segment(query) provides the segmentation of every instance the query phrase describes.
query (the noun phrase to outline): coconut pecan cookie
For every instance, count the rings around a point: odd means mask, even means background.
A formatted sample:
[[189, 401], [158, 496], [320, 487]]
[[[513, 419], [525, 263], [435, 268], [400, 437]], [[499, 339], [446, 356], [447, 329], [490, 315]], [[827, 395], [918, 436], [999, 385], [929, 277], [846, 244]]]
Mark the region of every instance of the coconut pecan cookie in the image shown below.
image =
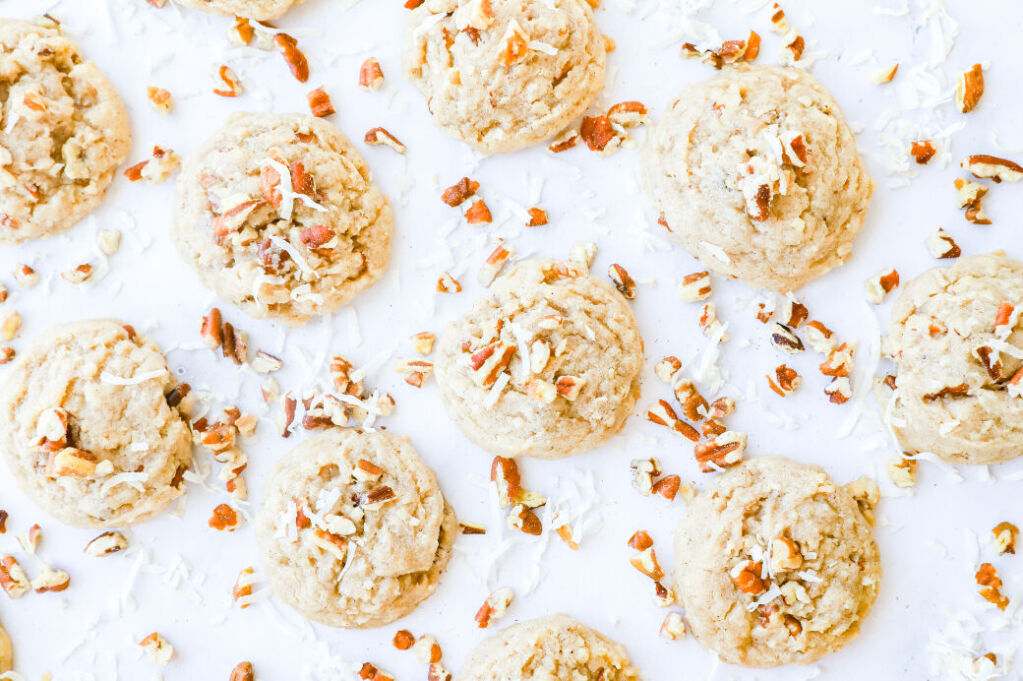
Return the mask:
[[0, 140], [0, 242], [12, 243], [47, 236], [66, 230], [99, 205], [118, 166], [130, 152], [130, 130], [126, 109], [112, 84], [94, 63], [85, 59], [76, 43], [62, 34], [59, 25], [52, 22], [36, 23], [0, 18], [0, 105], [2, 109]]
[[347, 138], [329, 123], [308, 115], [237, 115], [185, 161], [178, 182], [177, 207], [172, 236], [184, 258], [195, 268], [204, 283], [254, 317], [270, 317], [290, 325], [301, 325], [314, 316], [329, 314], [381, 277], [389, 261], [393, 218], [388, 202], [371, 180], [369, 168]]
[[428, 0], [411, 13], [406, 31], [403, 61], [404, 71], [426, 97], [428, 108], [439, 126], [448, 134], [487, 153], [507, 153], [532, 145], [556, 135], [583, 112], [601, 90], [604, 81], [606, 54], [605, 38], [597, 26], [586, 0]]
[[895, 362], [894, 391], [884, 382], [877, 389], [877, 396], [902, 447], [912, 452], [931, 452], [955, 464], [994, 464], [1012, 459], [1023, 453], [1023, 323], [1019, 320], [1023, 309], [1023, 263], [999, 253], [960, 258], [953, 266], [928, 270], [907, 285], [894, 307], [884, 350]]
[[836, 485], [822, 469], [779, 457], [758, 457], [747, 461], [715, 478], [690, 504], [678, 530], [675, 549], [675, 587], [695, 637], [727, 663], [758, 667], [809, 663], [842, 647], [859, 632], [860, 624], [876, 599], [881, 575], [878, 548], [873, 537], [871, 499], [862, 500], [847, 488]]
[[185, 412], [187, 389], [174, 379], [158, 346], [129, 326], [113, 320], [89, 320], [54, 327], [40, 336], [11, 364], [0, 392], [0, 441], [9, 467], [20, 488], [48, 512], [65, 523], [87, 527], [116, 527], [140, 522], [158, 513], [184, 492], [183, 475], [191, 461], [191, 435]]
[[0, 673], [11, 671], [13, 668], [13, 647], [8, 634], [4, 627], [0, 623]]
[[260, 21], [271, 21], [282, 16], [295, 4], [304, 0], [176, 0], [180, 5], [209, 12], [215, 14], [230, 16], [237, 16]]
[[276, 595], [309, 619], [335, 627], [362, 628], [382, 626], [408, 614], [433, 593], [449, 559], [457, 530], [455, 515], [444, 499], [434, 474], [419, 457], [408, 438], [379, 432], [333, 429], [306, 440], [277, 463], [266, 485], [257, 519], [256, 533], [267, 578]]
[[559, 614], [526, 621], [506, 628], [477, 646], [455, 676], [455, 681], [592, 681], [638, 681], [638, 670], [632, 666], [624, 647], [566, 615]]
[[449, 325], [440, 335], [435, 369], [443, 401], [449, 415], [469, 439], [488, 451], [505, 457], [564, 458], [599, 446], [621, 429], [639, 397], [639, 375], [643, 360], [643, 344], [630, 305], [611, 283], [592, 276], [575, 264], [543, 259], [523, 261], [493, 283], [491, 298], [479, 301], [463, 319]]
[[824, 87], [803, 69], [739, 65], [726, 68], [717, 77], [689, 87], [670, 107], [648, 136], [643, 153], [644, 184], [649, 198], [660, 213], [670, 236], [714, 271], [757, 285], [783, 292], [794, 290], [850, 258], [853, 240], [863, 223], [873, 187], [857, 151], [855, 139], [835, 100]]

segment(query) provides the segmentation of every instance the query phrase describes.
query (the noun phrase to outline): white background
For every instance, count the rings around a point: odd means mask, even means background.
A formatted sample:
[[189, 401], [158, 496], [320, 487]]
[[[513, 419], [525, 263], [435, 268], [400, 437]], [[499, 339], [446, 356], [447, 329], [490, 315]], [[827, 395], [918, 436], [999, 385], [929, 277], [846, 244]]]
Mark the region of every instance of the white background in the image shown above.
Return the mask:
[[[11, 514], [0, 549], [17, 555], [33, 575], [38, 566], [18, 551], [14, 535], [37, 521], [45, 532], [41, 556], [72, 574], [68, 591], [0, 601], [0, 618], [15, 640], [18, 671], [33, 681], [48, 671], [57, 679], [225, 679], [238, 660], [252, 660], [261, 679], [346, 679], [350, 666], [370, 660], [404, 680], [426, 677], [424, 666], [389, 643], [398, 627], [437, 636], [452, 670], [484, 635], [471, 618], [491, 588], [510, 585], [519, 595], [503, 624], [563, 610], [623, 642], [646, 679], [802, 679], [821, 672], [828, 679], [936, 679], [928, 646], [954, 613], [971, 612], [992, 620], [971, 579], [978, 559], [993, 559], [988, 530], [1003, 519], [1023, 523], [1021, 463], [957, 472], [924, 463], [915, 494], [884, 498], [877, 532], [885, 573], [880, 596], [858, 639], [816, 667], [756, 672], [718, 665], [692, 638], [672, 643], [656, 636], [664, 612], [655, 606], [649, 581], [629, 566], [626, 539], [638, 528], [651, 532], [663, 565], [671, 566], [671, 536], [685, 505], [640, 496], [630, 487], [629, 459], [654, 455], [685, 480], [703, 484], [690, 447], [642, 418], [642, 408], [669, 393], [651, 374], [654, 362], [670, 352], [689, 364], [706, 346], [696, 325], [697, 307], [675, 297], [676, 280], [699, 266], [688, 254], [666, 245], [638, 185], [639, 153], [628, 149], [606, 159], [580, 148], [554, 158], [542, 148], [483, 160], [433, 127], [421, 96], [399, 75], [400, 44], [406, 14], [398, 0], [309, 0], [277, 23], [297, 37], [312, 65], [306, 85], [293, 81], [280, 55], [227, 46], [228, 19], [132, 0], [4, 0], [1, 13], [25, 18], [51, 10], [120, 89], [132, 116], [134, 164], [156, 143], [186, 155], [235, 111], [306, 111], [305, 92], [323, 84], [339, 112], [330, 119], [357, 142], [396, 211], [392, 266], [384, 280], [332, 319], [286, 333], [276, 325], [252, 320], [207, 293], [168, 240], [174, 181], [155, 188], [117, 178], [102, 207], [65, 236], [0, 251], [0, 278], [13, 292], [0, 311], [19, 310], [26, 322], [16, 348], [53, 323], [98, 316], [117, 316], [155, 337], [184, 381], [261, 415], [258, 377], [199, 347], [199, 317], [214, 304], [259, 347], [285, 357], [282, 386], [297, 392], [326, 379], [323, 357], [339, 352], [361, 367], [380, 355], [409, 356], [408, 335], [439, 328], [482, 295], [474, 274], [498, 235], [507, 238], [522, 253], [561, 256], [578, 240], [598, 243], [596, 274], [619, 262], [642, 284], [634, 304], [649, 354], [641, 401], [621, 436], [598, 451], [560, 462], [522, 462], [525, 486], [564, 501], [592, 475], [598, 495], [585, 518], [602, 526], [573, 553], [561, 541], [515, 537], [488, 584], [484, 578], [504, 535], [483, 484], [491, 458], [468, 442], [446, 419], [432, 381], [420, 391], [405, 385], [385, 360], [366, 383], [394, 394], [399, 406], [385, 425], [412, 438], [462, 519], [488, 524], [487, 537], [462, 537], [438, 591], [408, 619], [377, 631], [346, 631], [308, 625], [268, 594], [244, 612], [230, 607], [230, 590], [239, 569], [258, 561], [249, 524], [233, 534], [215, 533], [205, 522], [223, 495], [191, 484], [182, 514], [166, 514], [131, 531], [132, 552], [105, 559], [87, 558], [81, 549], [96, 532], [62, 527], [21, 495], [7, 475], [0, 475], [0, 506]], [[1023, 256], [1021, 187], [995, 186], [986, 202], [993, 226], [970, 226], [955, 207], [952, 183], [962, 156], [976, 152], [1023, 157], [994, 144], [1022, 145], [1019, 40], [1023, 26], [1023, 5], [1009, 0], [950, 2], [958, 34], [946, 61], [942, 38], [954, 29], [932, 30], [939, 2], [894, 0], [831, 2], [789, 0], [783, 7], [820, 59], [811, 69], [835, 94], [855, 128], [877, 188], [853, 261], [799, 292], [813, 315], [859, 346], [859, 369], [867, 372], [891, 303], [877, 309], [863, 300], [863, 280], [883, 268], [896, 267], [905, 280], [934, 265], [924, 239], [941, 225], [971, 254], [999, 248]], [[885, 492], [893, 492], [882, 468], [893, 452], [870, 399], [839, 407], [827, 403], [814, 354], [779, 357], [749, 309], [757, 291], [715, 279], [715, 302], [732, 335], [720, 363], [740, 404], [730, 424], [749, 433], [750, 455], [778, 453], [823, 465], [841, 482], [879, 472]], [[601, 107], [623, 100], [643, 100], [656, 117], [685, 84], [713, 75], [709, 66], [679, 58], [679, 43], [709, 35], [683, 19], [679, 0], [640, 0], [637, 7], [606, 0], [596, 20], [616, 42]], [[727, 38], [743, 38], [751, 27], [765, 37], [760, 62], [777, 63], [781, 44], [769, 29], [770, 8], [723, 1], [700, 16]], [[438, 198], [440, 190], [466, 173], [479, 180], [496, 219], [492, 226], [468, 226]], [[251, 462], [245, 476], [255, 501], [271, 464], [305, 434], [282, 441], [269, 415], [245, 446]], [[914, 176], [891, 172], [909, 140], [959, 125], [948, 152]], [[93, 243], [102, 227], [124, 229], [124, 246], [95, 285], [75, 287], [58, 274], [86, 260], [103, 269]], [[962, 117], [948, 100], [955, 73], [984, 61], [988, 91], [976, 112]], [[767, 391], [763, 375], [785, 360], [805, 376], [800, 392], [785, 401]], [[156, 629], [178, 648], [173, 663], [160, 671], [140, 656], [136, 641]], [[1005, 632], [962, 638], [967, 658], [1023, 638], [1018, 622]], [[382, 92], [367, 94], [356, 87], [358, 66], [367, 55], [378, 57], [388, 80]], [[215, 68], [231, 64], [247, 91], [232, 101], [212, 95]], [[530, 206], [540, 186], [551, 225], [524, 231], [514, 205]], [[408, 145], [408, 155], [361, 144], [364, 131], [382, 124]], [[996, 559], [1014, 602], [1022, 598], [1023, 557]], [[148, 85], [168, 88], [177, 101], [173, 114], [161, 118], [145, 102]], [[44, 274], [44, 285], [19, 292], [9, 272], [26, 261]], [[437, 297], [432, 288], [441, 270], [450, 269], [467, 287], [462, 294]], [[902, 66], [893, 84], [876, 85], [870, 74], [897, 61]], [[527, 594], [533, 565], [539, 567], [539, 587]], [[939, 95], [932, 100], [918, 95], [932, 81]]]

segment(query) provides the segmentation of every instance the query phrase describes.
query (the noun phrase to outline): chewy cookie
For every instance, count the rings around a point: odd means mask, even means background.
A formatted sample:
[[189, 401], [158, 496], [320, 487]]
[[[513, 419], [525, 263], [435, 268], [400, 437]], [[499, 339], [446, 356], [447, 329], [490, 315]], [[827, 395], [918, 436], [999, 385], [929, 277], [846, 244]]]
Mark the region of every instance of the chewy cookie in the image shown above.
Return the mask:
[[994, 464], [1012, 459], [1023, 453], [1023, 325], [1019, 319], [1023, 308], [1023, 263], [999, 253], [960, 258], [953, 266], [930, 269], [908, 284], [894, 306], [884, 352], [895, 361], [895, 394], [884, 384], [877, 386], [878, 397], [901, 446], [911, 452], [931, 452], [954, 464]]
[[333, 125], [309, 115], [236, 115], [185, 161], [178, 182], [176, 214], [171, 234], [185, 260], [191, 264], [207, 286], [254, 317], [269, 317], [297, 327], [317, 315], [329, 314], [380, 278], [389, 262], [393, 217], [387, 201], [371, 180], [369, 167], [349, 141]]
[[99, 205], [118, 167], [130, 152], [130, 127], [125, 106], [111, 83], [93, 62], [85, 60], [77, 44], [63, 35], [58, 25], [52, 22], [36, 23], [0, 18], [0, 103], [2, 110], [0, 141], [0, 242], [11, 243], [47, 236], [66, 230]]
[[606, 53], [605, 39], [594, 20], [591, 8], [585, 0], [428, 0], [411, 13], [406, 31], [403, 60], [404, 71], [427, 99], [427, 106], [439, 126], [448, 134], [486, 153], [507, 153], [535, 144], [557, 134], [582, 114], [598, 94], [604, 84]]
[[276, 595], [309, 619], [335, 627], [362, 628], [382, 626], [407, 615], [434, 591], [450, 557], [457, 530], [455, 515], [444, 499], [432, 470], [422, 461], [407, 437], [348, 429], [332, 429], [305, 441], [277, 463], [267, 482], [256, 523], [256, 533], [267, 578]]
[[191, 435], [185, 412], [187, 389], [175, 380], [159, 347], [130, 327], [114, 320], [88, 320], [54, 327], [40, 336], [10, 365], [0, 395], [0, 438], [9, 468], [21, 489], [49, 513], [67, 524], [88, 527], [116, 527], [142, 522], [162, 510], [184, 492], [183, 476], [191, 462]]
[[435, 370], [446, 412], [472, 442], [492, 453], [507, 457], [561, 458], [599, 447], [622, 428], [639, 395], [639, 376], [643, 360], [643, 344], [630, 305], [611, 283], [592, 276], [577, 264], [536, 258], [519, 263], [493, 283], [491, 298], [479, 301], [464, 318], [447, 326], [440, 336]]
[[857, 151], [855, 139], [833, 96], [804, 69], [740, 65], [726, 68], [715, 78], [687, 87], [650, 132], [643, 153], [644, 185], [670, 236], [713, 271], [781, 292], [793, 291], [851, 257], [853, 239], [862, 226], [873, 187]]
[[696, 638], [725, 662], [755, 667], [810, 663], [842, 647], [854, 637], [877, 596], [881, 574], [878, 550], [872, 534], [872, 513], [847, 488], [836, 485], [822, 469], [783, 458], [761, 456], [745, 462], [715, 478], [690, 504], [676, 537], [675, 589]]
[[187, 7], [201, 10], [220, 15], [233, 16], [238, 16], [259, 21], [269, 21], [279, 18], [287, 12], [291, 6], [304, 0], [175, 0], [178, 4]]
[[566, 615], [559, 614], [531, 620], [510, 626], [478, 645], [472, 652], [455, 677], [455, 681], [597, 681], [638, 681], [638, 671], [631, 664], [624, 647]]
[[4, 627], [0, 623], [0, 673], [12, 671], [13, 667], [13, 649], [11, 641], [7, 632]]

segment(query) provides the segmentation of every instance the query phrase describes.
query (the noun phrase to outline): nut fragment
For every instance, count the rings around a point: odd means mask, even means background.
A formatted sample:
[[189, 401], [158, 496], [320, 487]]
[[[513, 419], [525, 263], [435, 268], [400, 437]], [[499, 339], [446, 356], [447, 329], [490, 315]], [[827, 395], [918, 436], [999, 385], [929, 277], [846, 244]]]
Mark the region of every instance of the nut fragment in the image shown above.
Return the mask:
[[824, 391], [829, 397], [830, 402], [836, 404], [845, 404], [852, 396], [852, 388], [848, 377], [836, 377], [829, 385], [825, 387]]
[[36, 270], [28, 265], [23, 264], [15, 268], [14, 273], [15, 279], [21, 288], [29, 289], [37, 285], [40, 280], [40, 276]]
[[637, 530], [630, 538], [627, 545], [639, 551], [642, 551], [652, 546], [654, 542], [646, 531], [642, 530]]
[[680, 360], [674, 356], [666, 356], [660, 360], [653, 371], [658, 379], [665, 383], [670, 383], [674, 374], [680, 370], [682, 365]]
[[718, 338], [720, 342], [727, 342], [729, 337], [723, 323], [719, 319], [716, 312], [716, 307], [714, 303], [704, 303], [701, 308], [698, 320], [699, 327], [705, 336], [709, 338]]
[[92, 277], [93, 271], [93, 266], [87, 263], [83, 263], [61, 273], [62, 278], [72, 284], [81, 284], [86, 282]]
[[797, 543], [788, 537], [780, 535], [772, 541], [771, 548], [771, 563], [773, 571], [777, 572], [799, 570], [802, 566], [804, 560]]
[[66, 571], [52, 568], [44, 565], [40, 572], [31, 582], [31, 587], [36, 593], [55, 592], [61, 592], [67, 589], [70, 584], [70, 577]]
[[372, 146], [385, 145], [391, 148], [399, 154], [404, 154], [407, 149], [405, 145], [387, 130], [381, 127], [375, 127], [366, 132], [364, 139], [365, 143]]
[[978, 586], [982, 587], [979, 591], [980, 595], [986, 600], [1000, 609], [1004, 611], [1009, 603], [1009, 599], [1001, 592], [1002, 582], [997, 571], [991, 563], [982, 563], [975, 575], [975, 580]]
[[104, 557], [128, 548], [128, 542], [124, 535], [116, 531], [108, 531], [99, 535], [90, 541], [86, 546], [84, 551], [87, 555], [95, 557]]
[[626, 299], [631, 300], [635, 298], [636, 294], [636, 284], [626, 269], [618, 264], [612, 264], [608, 270], [608, 275], [618, 290]]
[[529, 219], [526, 223], [526, 227], [533, 227], [548, 225], [548, 217], [546, 211], [538, 207], [532, 207], [528, 209]]
[[384, 75], [377, 59], [373, 57], [368, 57], [362, 64], [360, 68], [358, 84], [362, 89], [370, 91], [377, 91], [382, 87], [384, 80]]
[[738, 590], [751, 596], [757, 596], [765, 592], [767, 588], [764, 581], [761, 576], [763, 569], [762, 562], [747, 561], [738, 564], [730, 571], [729, 575], [733, 583]]
[[166, 115], [170, 113], [173, 108], [173, 99], [169, 91], [157, 87], [149, 86], [147, 89], [147, 98], [152, 108], [161, 115]]
[[12, 556], [4, 554], [0, 556], [0, 585], [11, 599], [17, 599], [25, 595], [29, 590], [31, 586], [29, 579], [18, 561]]
[[1007, 521], [1003, 521], [994, 527], [992, 531], [996, 551], [1000, 554], [1016, 554], [1016, 542], [1020, 532], [1017, 526]]
[[941, 259], [956, 258], [961, 256], [961, 249], [950, 235], [940, 228], [926, 240], [926, 244], [929, 251], [934, 258]]
[[702, 443], [697, 444], [694, 448], [694, 454], [700, 468], [701, 472], [710, 472], [736, 465], [742, 460], [747, 442], [747, 436], [743, 433], [732, 431], [726, 431]]
[[937, 151], [932, 142], [928, 140], [922, 141], [915, 141], [911, 143], [910, 152], [917, 164], [924, 165], [928, 163], [935, 155]]
[[465, 217], [468, 224], [486, 224], [492, 222], [492, 216], [488, 206], [482, 199], [476, 199], [466, 212]]
[[970, 155], [960, 165], [975, 177], [980, 178], [989, 178], [998, 183], [1003, 181], [1016, 182], [1023, 180], [1023, 166], [1009, 160], [989, 155]]
[[244, 661], [237, 664], [233, 669], [229, 678], [229, 681], [255, 681], [255, 677], [253, 667], [251, 663], [247, 661]]
[[896, 269], [880, 272], [868, 279], [865, 285], [865, 294], [868, 301], [874, 304], [880, 304], [891, 291], [898, 287], [899, 283], [899, 275]]
[[661, 471], [659, 461], [653, 457], [646, 459], [633, 459], [629, 465], [633, 475], [633, 487], [639, 491], [642, 495], [646, 496], [651, 494], [653, 490], [653, 482], [655, 477], [659, 475]]
[[683, 300], [687, 302], [695, 302], [708, 299], [712, 292], [711, 279], [708, 270], [687, 275], [680, 280], [678, 287], [678, 296]]
[[443, 202], [452, 207], [456, 207], [472, 196], [478, 191], [480, 184], [467, 177], [463, 177], [458, 182], [444, 190], [441, 197]]
[[918, 463], [916, 459], [910, 458], [903, 456], [898, 456], [889, 460], [887, 468], [889, 477], [893, 483], [900, 488], [912, 488], [916, 483], [916, 479], [918, 467]]
[[240, 525], [240, 516], [237, 511], [227, 504], [220, 504], [214, 508], [214, 510], [208, 522], [209, 527], [221, 531], [233, 531]]
[[528, 53], [529, 47], [529, 36], [522, 27], [515, 19], [511, 19], [501, 40], [501, 46], [498, 56], [499, 62], [506, 66], [510, 66], [525, 58]]
[[407, 630], [400, 630], [395, 633], [392, 642], [395, 648], [399, 650], [408, 650], [415, 644], [415, 638], [413, 634]]
[[307, 93], [307, 99], [310, 110], [313, 116], [318, 117], [325, 117], [336, 113], [329, 95], [322, 86]]
[[254, 575], [254, 570], [251, 566], [247, 566], [239, 571], [232, 589], [232, 597], [234, 601], [239, 604], [240, 609], [245, 609], [251, 605], [251, 599], [253, 592], [253, 586], [255, 582]]
[[282, 54], [292, 74], [298, 81], [303, 83], [307, 81], [309, 76], [309, 66], [306, 58], [302, 51], [298, 49], [296, 39], [285, 33], [277, 33], [274, 37], [273, 41], [275, 45]]
[[969, 113], [976, 107], [984, 92], [984, 84], [983, 71], [980, 64], [975, 64], [967, 71], [960, 74], [957, 78], [956, 103], [961, 113]]
[[801, 339], [796, 335], [792, 329], [787, 326], [776, 322], [771, 324], [770, 328], [771, 338], [770, 336], [771, 343], [775, 348], [789, 354], [795, 354], [803, 351], [805, 348]]
[[140, 641], [139, 645], [146, 652], [153, 663], [160, 666], [165, 666], [170, 662], [174, 654], [174, 648], [162, 635], [157, 632], [153, 632]]
[[656, 581], [663, 579], [665, 575], [659, 563], [654, 549], [649, 547], [633, 555], [630, 559], [630, 564], [636, 569], [648, 577]]
[[957, 190], [957, 206], [965, 211], [965, 216], [968, 221], [974, 224], [985, 225], [991, 224], [990, 220], [983, 211], [982, 202], [983, 197], [987, 194], [988, 188], [980, 184], [961, 178], [957, 178], [954, 183]]
[[587, 271], [591, 267], [595, 258], [597, 250], [596, 244], [589, 242], [580, 242], [573, 245], [570, 250], [569, 261], [574, 264], [582, 265]]
[[503, 240], [500, 240], [498, 244], [485, 261], [478, 274], [478, 282], [485, 287], [489, 287], [500, 272], [515, 253], [515, 249], [510, 246], [506, 246]]
[[783, 364], [775, 368], [775, 379], [768, 375], [766, 377], [772, 390], [780, 396], [785, 397], [794, 392], [799, 386], [801, 382], [801, 378], [796, 370]]
[[660, 628], [660, 636], [671, 641], [682, 639], [687, 635], [687, 629], [681, 614], [673, 611], [666, 614]]
[[97, 244], [101, 252], [105, 255], [112, 256], [119, 250], [121, 241], [121, 234], [118, 230], [108, 229], [103, 229], [98, 232], [97, 237]]
[[222, 65], [218, 68], [217, 75], [224, 86], [212, 89], [214, 94], [224, 97], [237, 97], [242, 93], [243, 89], [241, 82], [233, 70], [226, 65]]
[[462, 285], [455, 279], [448, 272], [444, 272], [438, 279], [436, 287], [436, 290], [441, 293], [453, 293], [462, 292]]
[[415, 643], [413, 647], [413, 652], [420, 661], [426, 664], [439, 662], [442, 657], [442, 650], [434, 637], [429, 635], [423, 635]]
[[504, 617], [514, 597], [514, 593], [511, 588], [503, 587], [490, 594], [484, 603], [477, 612], [475, 616], [475, 620], [479, 628], [483, 629], [487, 628], [496, 620]]

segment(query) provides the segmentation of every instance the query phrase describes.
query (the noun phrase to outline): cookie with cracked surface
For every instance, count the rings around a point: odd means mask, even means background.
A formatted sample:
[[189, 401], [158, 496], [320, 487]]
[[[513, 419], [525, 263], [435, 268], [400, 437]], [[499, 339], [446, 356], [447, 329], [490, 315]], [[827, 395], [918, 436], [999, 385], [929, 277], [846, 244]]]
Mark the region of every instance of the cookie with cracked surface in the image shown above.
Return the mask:
[[116, 170], [129, 154], [131, 135], [126, 109], [114, 86], [93, 62], [86, 60], [77, 44], [62, 33], [58, 25], [48, 22], [35, 23], [0, 18], [0, 104], [2, 108], [0, 150], [0, 242], [14, 243], [58, 233], [71, 227], [100, 204]]
[[606, 54], [605, 38], [595, 23], [592, 11], [586, 0], [428, 0], [410, 14], [404, 42], [403, 66], [406, 76], [419, 87], [435, 120], [446, 133], [486, 153], [507, 153], [536, 144], [559, 133], [585, 111], [604, 85]]
[[380, 432], [362, 432], [352, 429], [332, 429], [308, 439], [277, 463], [266, 484], [255, 528], [266, 577], [276, 595], [307, 618], [331, 626], [346, 628], [380, 627], [407, 615], [434, 592], [450, 557], [457, 530], [455, 515], [440, 491], [434, 472], [423, 462], [407, 437]]
[[881, 576], [878, 548], [873, 537], [872, 512], [861, 504], [849, 489], [835, 484], [823, 469], [779, 457], [761, 456], [747, 461], [715, 478], [691, 503], [678, 529], [675, 547], [675, 587], [695, 637], [727, 663], [756, 667], [810, 663], [842, 647], [856, 636], [877, 595]]
[[21, 489], [45, 510], [63, 522], [77, 526], [106, 528], [136, 524], [158, 513], [184, 492], [183, 475], [191, 462], [191, 434], [181, 396], [188, 393], [175, 380], [160, 349], [149, 339], [116, 320], [88, 320], [57, 326], [40, 335], [10, 366], [0, 393], [0, 439], [9, 468]]
[[1023, 321], [1023, 262], [998, 253], [959, 258], [953, 266], [931, 269], [908, 283], [894, 306], [884, 352], [895, 361], [895, 393], [886, 384], [879, 384], [875, 392], [902, 447], [911, 452], [931, 452], [953, 464], [994, 464], [1010, 460], [1023, 453]]
[[561, 681], [567, 679], [575, 681], [639, 681], [639, 672], [632, 665], [624, 647], [585, 625], [563, 614], [558, 614], [526, 621], [507, 627], [494, 636], [485, 640], [474, 649], [455, 677], [455, 681]]
[[739, 65], [726, 68], [717, 77], [691, 86], [674, 101], [648, 135], [642, 160], [645, 189], [671, 237], [715, 272], [781, 292], [793, 291], [850, 258], [854, 238], [862, 226], [873, 188], [856, 147], [856, 141], [835, 99], [819, 82], [802, 69], [754, 65]]
[[177, 3], [183, 6], [225, 16], [237, 16], [260, 21], [270, 21], [280, 18], [294, 5], [304, 0], [176, 0]]
[[13, 647], [9, 636], [5, 628], [0, 623], [0, 673], [8, 672], [13, 670]]
[[236, 115], [186, 160], [179, 178], [172, 237], [185, 260], [192, 265], [207, 286], [254, 317], [271, 318], [295, 327], [314, 317], [331, 313], [381, 277], [389, 261], [393, 218], [388, 202], [373, 182], [368, 165], [346, 137], [331, 124], [305, 114]]
[[643, 360], [643, 343], [630, 305], [610, 282], [596, 278], [577, 265], [548, 259], [523, 260], [493, 283], [491, 298], [480, 300], [464, 318], [448, 325], [439, 337], [435, 369], [442, 400], [450, 417], [468, 438], [488, 452], [507, 457], [526, 456], [549, 459], [566, 457], [598, 447], [622, 429], [640, 394], [639, 377]]

